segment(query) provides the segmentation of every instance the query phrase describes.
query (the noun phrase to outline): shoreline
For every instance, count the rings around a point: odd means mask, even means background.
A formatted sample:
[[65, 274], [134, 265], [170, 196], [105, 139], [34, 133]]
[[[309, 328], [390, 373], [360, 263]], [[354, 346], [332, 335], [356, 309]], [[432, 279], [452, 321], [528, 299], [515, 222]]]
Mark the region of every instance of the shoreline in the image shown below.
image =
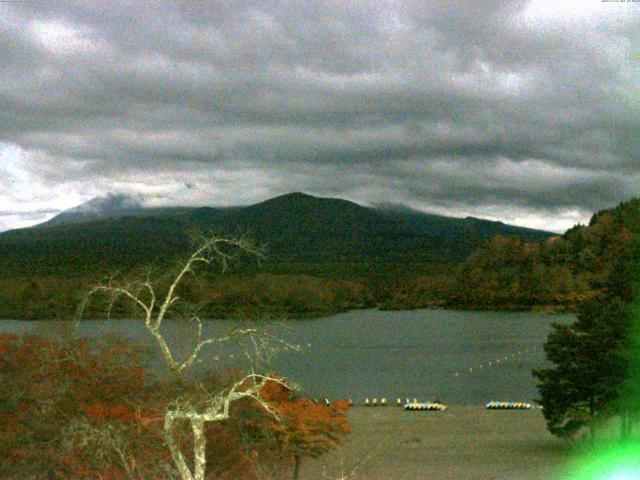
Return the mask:
[[349, 479], [374, 480], [413, 480], [417, 479], [450, 480], [492, 479], [497, 480], [534, 480], [562, 478], [561, 473], [572, 456], [572, 451], [566, 443], [552, 436], [546, 429], [544, 419], [539, 409], [523, 410], [489, 410], [479, 406], [461, 406], [451, 405], [445, 412], [407, 411], [401, 408], [376, 408], [356, 406], [347, 412], [353, 430], [346, 439], [343, 447], [318, 460], [307, 459], [303, 461], [301, 480], [323, 479], [337, 479], [350, 473]]
[[[545, 316], [575, 315], [576, 312], [570, 309], [564, 310], [551, 308], [547, 309], [548, 305], [540, 305], [528, 307], [509, 307], [501, 308], [467, 307], [463, 305], [453, 305], [451, 306], [436, 306], [396, 309], [372, 307], [352, 308], [297, 317], [287, 316], [268, 318], [246, 318], [230, 316], [216, 317], [202, 317], [201, 321], [247, 321], [251, 322], [278, 321], [298, 321], [326, 319], [346, 313], [371, 311], [384, 313], [424, 311], [472, 312], [483, 313], [530, 313]], [[30, 318], [0, 318], [0, 321], [12, 321], [28, 323], [33, 322], [57, 322], [62, 323], [75, 322], [75, 319], [64, 319], [51, 317], [34, 319]], [[82, 321], [89, 321], [132, 320], [129, 318], [111, 317], [113, 318], [83, 318]], [[168, 316], [166, 320], [172, 320], [172, 316]]]

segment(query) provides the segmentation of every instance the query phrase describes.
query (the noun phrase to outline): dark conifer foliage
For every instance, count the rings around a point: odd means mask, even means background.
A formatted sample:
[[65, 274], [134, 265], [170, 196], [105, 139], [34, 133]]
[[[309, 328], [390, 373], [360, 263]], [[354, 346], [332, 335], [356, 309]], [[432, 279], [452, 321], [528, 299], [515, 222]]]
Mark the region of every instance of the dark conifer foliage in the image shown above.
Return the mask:
[[535, 370], [534, 375], [539, 381], [540, 401], [549, 430], [558, 437], [571, 438], [583, 427], [588, 426], [594, 438], [597, 424], [618, 413], [614, 405], [628, 372], [628, 360], [624, 354], [628, 344], [629, 320], [627, 308], [618, 297], [608, 298], [590, 299], [580, 306], [577, 321], [571, 325], [555, 324], [544, 346], [547, 358], [555, 365], [551, 368]]
[[533, 371], [538, 379], [541, 402], [549, 430], [558, 436], [571, 438], [583, 427], [589, 427], [593, 439], [599, 423], [613, 416], [621, 416], [621, 436], [627, 436], [640, 411], [638, 400], [638, 383], [640, 371], [640, 333], [637, 314], [640, 274], [638, 200], [633, 200], [610, 211], [596, 214], [588, 227], [573, 228], [565, 237], [573, 243], [574, 268], [584, 275], [590, 295], [579, 303], [576, 322], [571, 325], [555, 325], [544, 346], [548, 358], [554, 367]]

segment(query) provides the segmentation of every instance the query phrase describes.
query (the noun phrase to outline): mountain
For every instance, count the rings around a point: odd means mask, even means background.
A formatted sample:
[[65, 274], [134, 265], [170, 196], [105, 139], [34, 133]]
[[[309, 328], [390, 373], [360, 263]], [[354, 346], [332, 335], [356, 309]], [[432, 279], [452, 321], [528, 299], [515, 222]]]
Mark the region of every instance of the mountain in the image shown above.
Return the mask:
[[36, 227], [50, 227], [71, 224], [83, 223], [122, 217], [143, 216], [154, 216], [175, 213], [185, 210], [185, 207], [148, 207], [144, 206], [144, 197], [140, 196], [112, 193], [110, 193], [102, 197], [97, 197], [76, 207], [66, 210], [43, 223], [36, 225]]
[[38, 226], [53, 226], [74, 223], [79, 223], [117, 217], [125, 216], [138, 215], [143, 213], [145, 209], [140, 198], [133, 196], [122, 194], [116, 194], [110, 193], [103, 197], [97, 197], [83, 204], [65, 211]]
[[92, 201], [62, 213], [40, 226], [0, 233], [0, 261], [5, 270], [26, 273], [31, 271], [54, 272], [123, 268], [171, 259], [187, 250], [189, 241], [187, 232], [194, 229], [230, 235], [247, 234], [268, 247], [268, 261], [273, 265], [279, 262], [322, 264], [362, 263], [380, 265], [397, 263], [428, 264], [447, 264], [460, 262], [486, 240], [498, 234], [519, 237], [527, 241], [550, 238], [551, 233], [472, 218], [461, 219], [429, 214], [404, 208], [366, 207], [341, 199], [316, 197], [301, 193], [291, 193], [249, 206], [225, 208], [202, 207], [145, 208], [138, 199], [114, 195]]

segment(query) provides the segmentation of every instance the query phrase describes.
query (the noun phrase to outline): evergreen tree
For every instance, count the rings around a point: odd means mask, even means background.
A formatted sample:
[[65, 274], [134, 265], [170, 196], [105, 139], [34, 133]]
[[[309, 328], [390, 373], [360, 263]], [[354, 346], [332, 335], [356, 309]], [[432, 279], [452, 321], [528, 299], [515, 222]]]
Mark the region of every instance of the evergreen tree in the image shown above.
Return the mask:
[[547, 358], [555, 365], [551, 368], [535, 370], [533, 374], [539, 381], [538, 388], [548, 429], [556, 436], [570, 439], [583, 427], [589, 427], [593, 439], [597, 422], [617, 413], [617, 402], [623, 384], [627, 378], [629, 318], [628, 309], [618, 296], [602, 296], [581, 304], [577, 321], [570, 325], [555, 324], [544, 346]]

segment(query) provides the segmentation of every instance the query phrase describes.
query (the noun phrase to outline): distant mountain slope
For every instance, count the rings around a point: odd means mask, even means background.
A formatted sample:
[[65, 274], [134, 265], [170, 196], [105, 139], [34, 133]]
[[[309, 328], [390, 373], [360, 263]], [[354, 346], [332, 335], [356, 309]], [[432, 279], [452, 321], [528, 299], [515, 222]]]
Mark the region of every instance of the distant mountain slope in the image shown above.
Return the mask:
[[175, 213], [185, 210], [185, 207], [157, 207], [155, 208], [145, 207], [141, 197], [133, 196], [122, 194], [108, 194], [103, 197], [97, 197], [89, 201], [78, 206], [62, 212], [45, 222], [37, 225], [36, 227], [51, 227], [70, 224], [84, 223], [121, 217], [161, 215]]
[[38, 226], [53, 226], [74, 223], [78, 223], [122, 216], [126, 216], [142, 214], [145, 210], [139, 198], [121, 194], [109, 194], [103, 197], [98, 197], [78, 206], [65, 211]]
[[341, 199], [321, 198], [299, 193], [291, 193], [250, 206], [229, 208], [189, 207], [156, 209], [145, 208], [124, 198], [111, 197], [110, 201], [94, 201], [63, 213], [41, 226], [0, 233], [0, 262], [12, 271], [63, 271], [70, 268], [83, 270], [133, 266], [151, 262], [157, 257], [171, 258], [185, 251], [188, 245], [187, 233], [191, 228], [227, 234], [247, 234], [269, 247], [269, 261], [312, 262], [423, 263], [448, 263], [461, 261], [485, 240], [497, 234], [517, 236], [528, 241], [546, 239], [554, 234], [484, 220], [451, 218], [403, 209], [369, 208]]

